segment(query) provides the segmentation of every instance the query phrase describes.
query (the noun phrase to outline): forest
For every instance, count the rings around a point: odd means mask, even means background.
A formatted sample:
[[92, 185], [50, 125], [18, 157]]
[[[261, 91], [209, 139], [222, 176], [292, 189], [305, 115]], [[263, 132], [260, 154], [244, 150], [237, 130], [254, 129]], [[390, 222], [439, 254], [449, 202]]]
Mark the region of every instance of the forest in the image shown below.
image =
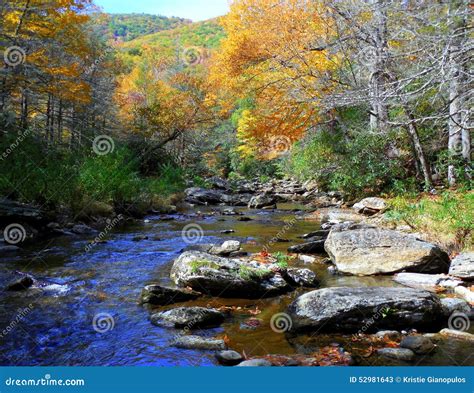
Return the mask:
[[[225, 303], [215, 298], [240, 298], [249, 291], [253, 300], [290, 293], [289, 286], [318, 288], [320, 282], [356, 303], [367, 296], [379, 300], [392, 277], [408, 293], [393, 293], [400, 300], [375, 313], [375, 322], [344, 320], [347, 316], [335, 315], [330, 330], [356, 334], [342, 342], [346, 351], [327, 344], [310, 361], [295, 349], [295, 343], [266, 343], [266, 350], [252, 353], [243, 333], [231, 327], [220, 333], [213, 349], [233, 348], [249, 362], [283, 365], [290, 359], [300, 365], [365, 364], [373, 353], [392, 360], [421, 355], [409, 345], [399, 348], [401, 342], [424, 338], [396, 333], [366, 337], [365, 329], [409, 331], [395, 316], [404, 311], [404, 301], [414, 298], [425, 316], [408, 328], [447, 327], [434, 294], [445, 293], [451, 312], [462, 312], [465, 330], [450, 328], [446, 336], [469, 335], [474, 273], [474, 203], [472, 161], [473, 55], [472, 4], [467, 0], [436, 1], [422, 0], [232, 0], [228, 15], [202, 22], [147, 14], [106, 14], [91, 0], [7, 0], [0, 3], [0, 62], [0, 220], [5, 254], [14, 255], [15, 270], [23, 272], [10, 286], [46, 288], [30, 272], [63, 280], [72, 275], [80, 282], [89, 280], [82, 267], [102, 263], [99, 247], [145, 247], [127, 258], [143, 265], [136, 278], [143, 289], [140, 300], [147, 305], [168, 306], [170, 296], [213, 306], [197, 316], [198, 326], [220, 326], [226, 312], [251, 313], [243, 323], [251, 333], [285, 305], [291, 331], [321, 330], [325, 323], [299, 298], [275, 303]], [[172, 265], [170, 278], [182, 290], [160, 286], [141, 270], [152, 269], [152, 258], [145, 249], [164, 241], [156, 252], [168, 264], [172, 253], [185, 250]], [[240, 259], [231, 259], [227, 268], [243, 282], [239, 288], [222, 288], [208, 277], [205, 284], [189, 276], [206, 277], [205, 270], [218, 270], [223, 258], [241, 258], [247, 252], [256, 260], [246, 264]], [[65, 258], [61, 270], [31, 268], [38, 255], [61, 244], [65, 236], [69, 256], [53, 254], [48, 261]], [[118, 294], [105, 283], [93, 288], [86, 306], [102, 302], [114, 309]], [[173, 309], [151, 315], [152, 324], [162, 327], [188, 315], [163, 315]], [[47, 351], [39, 353], [38, 364], [69, 364], [70, 359], [59, 356], [49, 363]], [[113, 364], [140, 364], [140, 360], [118, 361], [126, 356], [117, 340]], [[302, 255], [319, 262], [315, 269], [303, 269], [295, 260]], [[465, 366], [463, 345], [444, 349]], [[77, 257], [74, 240], [77, 235], [88, 241], [83, 257]], [[26, 344], [15, 359], [20, 364], [35, 364], [22, 356], [36, 350]], [[104, 365], [105, 357], [88, 358], [85, 354], [79, 363]], [[20, 241], [8, 241], [10, 225], [18, 225]], [[314, 299], [331, 304], [334, 293], [315, 293]], [[217, 355], [220, 364], [239, 363], [228, 354]], [[347, 287], [334, 288], [347, 275], [356, 277]], [[112, 280], [123, 280], [121, 271], [106, 269]], [[160, 226], [148, 234], [149, 217], [155, 217]], [[196, 343], [183, 338], [178, 348], [196, 348]], [[173, 352], [162, 355], [172, 364], [180, 364]], [[111, 241], [114, 232], [130, 235], [129, 243], [121, 237]], [[462, 273], [451, 273], [456, 257]], [[2, 267], [0, 275], [11, 277], [12, 269]], [[435, 356], [427, 365], [445, 364]], [[207, 365], [207, 357], [199, 357], [198, 365]], [[201, 292], [213, 299], [199, 302]], [[355, 285], [370, 293], [351, 291]], [[260, 222], [268, 212], [270, 224]], [[169, 224], [176, 233], [168, 239]], [[431, 292], [416, 292], [421, 286]], [[374, 252], [377, 247], [393, 250]], [[423, 279], [410, 274], [429, 275]]]

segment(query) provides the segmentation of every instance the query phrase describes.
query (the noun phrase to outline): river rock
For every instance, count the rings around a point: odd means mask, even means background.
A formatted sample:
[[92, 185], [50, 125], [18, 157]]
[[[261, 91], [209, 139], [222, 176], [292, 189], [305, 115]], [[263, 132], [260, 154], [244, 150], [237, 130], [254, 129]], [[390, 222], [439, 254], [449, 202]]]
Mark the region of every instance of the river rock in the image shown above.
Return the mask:
[[460, 254], [453, 259], [449, 270], [449, 274], [456, 277], [460, 278], [464, 280], [474, 280], [474, 252], [466, 252]]
[[222, 245], [218, 246], [214, 246], [208, 251], [210, 254], [222, 256], [228, 256], [234, 252], [238, 252], [241, 248], [241, 243], [238, 241], [234, 241], [230, 240], [223, 243]]
[[304, 287], [313, 288], [317, 287], [319, 284], [316, 274], [312, 271], [308, 269], [304, 269], [288, 268], [286, 274], [289, 278], [291, 280], [290, 283], [295, 285]]
[[468, 303], [473, 304], [474, 304], [474, 291], [472, 291], [468, 288], [461, 286], [457, 286], [459, 287], [454, 288], [455, 293], [457, 294], [467, 301]]
[[435, 346], [429, 338], [422, 336], [410, 336], [403, 338], [400, 344], [400, 347], [412, 350], [415, 354], [422, 355], [427, 354], [434, 350]]
[[377, 354], [385, 357], [400, 360], [406, 361], [410, 361], [414, 359], [415, 355], [415, 354], [412, 350], [403, 348], [383, 348], [377, 350]]
[[367, 215], [373, 215], [379, 212], [386, 210], [387, 206], [385, 200], [381, 198], [373, 197], [369, 197], [371, 198], [366, 198], [355, 204], [353, 208], [359, 213]]
[[247, 360], [240, 363], [237, 367], [271, 367], [272, 365], [270, 362], [264, 359], [250, 359], [252, 360]]
[[158, 285], [148, 285], [142, 290], [141, 299], [142, 304], [148, 303], [154, 305], [166, 305], [193, 300], [201, 296], [201, 293], [189, 289], [183, 288], [173, 288], [165, 287]]
[[461, 284], [460, 280], [453, 278], [447, 275], [442, 274], [436, 275], [432, 274], [412, 273], [399, 273], [394, 276], [393, 280], [403, 285], [414, 288], [419, 288], [434, 292], [441, 290], [439, 289], [453, 288]]
[[9, 291], [22, 291], [27, 289], [33, 286], [35, 282], [34, 278], [30, 275], [18, 272], [16, 274], [15, 272], [15, 277], [8, 285], [7, 283], [6, 290]]
[[403, 270], [414, 272], [421, 271], [425, 273], [447, 273], [449, 266], [449, 256], [437, 246], [418, 239], [414, 236], [400, 233], [396, 231], [360, 224], [346, 225], [338, 225], [332, 229], [325, 244], [325, 249], [340, 272], [358, 275], [369, 275], [395, 273]]
[[444, 314], [448, 317], [455, 312], [458, 312], [468, 314], [472, 311], [470, 306], [465, 300], [457, 298], [443, 298], [441, 299], [440, 299], [444, 312]]
[[230, 189], [230, 185], [228, 181], [224, 179], [217, 177], [213, 177], [207, 180], [208, 184], [213, 188], [223, 190], [228, 190]]
[[326, 209], [320, 209], [318, 212], [320, 219], [321, 223], [326, 224], [330, 224], [334, 225], [343, 223], [347, 222], [351, 222], [358, 223], [363, 221], [367, 218], [362, 215], [355, 213], [353, 210], [336, 208], [330, 208]]
[[401, 333], [395, 330], [384, 330], [377, 332], [374, 336], [377, 338], [381, 339], [388, 338], [391, 340], [397, 340], [401, 337]]
[[78, 235], [93, 235], [98, 233], [98, 231], [86, 225], [82, 224], [76, 224], [71, 228], [71, 232]]
[[199, 328], [210, 328], [220, 326], [225, 319], [224, 314], [214, 309], [210, 309], [201, 307], [181, 307], [153, 314], [150, 318], [154, 325], [163, 327], [196, 329]]
[[318, 238], [323, 239], [327, 239], [327, 238], [329, 234], [330, 230], [321, 230], [323, 229], [311, 232], [310, 232], [301, 236], [302, 239]]
[[224, 350], [216, 353], [215, 356], [218, 362], [223, 365], [228, 366], [234, 366], [240, 363], [244, 360], [243, 356], [239, 353], [235, 351], [231, 350]]
[[172, 345], [178, 348], [185, 349], [208, 350], [226, 350], [227, 346], [224, 341], [225, 340], [219, 339], [206, 338], [202, 337], [193, 335], [187, 335], [178, 337], [173, 340]]
[[185, 201], [192, 204], [199, 205], [210, 205], [222, 203], [230, 197], [223, 192], [219, 190], [210, 190], [199, 188], [193, 187], [195, 188], [190, 188], [185, 190]]
[[179, 287], [189, 287], [204, 293], [214, 296], [224, 297], [255, 298], [275, 296], [290, 291], [290, 287], [280, 274], [269, 269], [267, 265], [256, 262], [248, 262], [237, 259], [224, 258], [205, 253], [192, 251], [183, 253], [174, 263], [171, 272], [171, 277]]
[[443, 336], [450, 337], [452, 338], [474, 342], [474, 334], [471, 334], [467, 332], [451, 329], [442, 329], [439, 333]]
[[250, 200], [248, 204], [248, 208], [253, 209], [251, 208], [258, 209], [259, 209], [267, 207], [276, 208], [276, 201], [275, 197], [270, 195], [261, 194], [256, 196], [255, 196]]
[[340, 287], [317, 290], [301, 295], [289, 307], [288, 312], [292, 319], [292, 331], [339, 331], [344, 332], [371, 331], [385, 329], [407, 329], [412, 328], [435, 329], [441, 326], [444, 318], [441, 304], [438, 298], [430, 292], [408, 288], [374, 287], [358, 288]]
[[316, 254], [325, 253], [325, 240], [316, 240], [318, 241], [314, 241], [306, 243], [295, 245], [288, 248], [288, 252], [292, 253], [303, 254]]

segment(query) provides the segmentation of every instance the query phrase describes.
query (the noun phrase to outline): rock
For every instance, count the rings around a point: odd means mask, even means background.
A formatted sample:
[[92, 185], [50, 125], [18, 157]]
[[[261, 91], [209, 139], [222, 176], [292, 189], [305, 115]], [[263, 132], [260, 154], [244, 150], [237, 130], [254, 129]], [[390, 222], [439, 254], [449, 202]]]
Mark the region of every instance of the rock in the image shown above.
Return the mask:
[[230, 185], [227, 180], [217, 177], [213, 177], [207, 180], [208, 184], [214, 188], [224, 190], [228, 190], [230, 189]]
[[323, 239], [327, 239], [328, 236], [330, 231], [328, 230], [321, 230], [323, 229], [315, 231], [302, 235], [301, 237], [302, 239], [306, 239], [315, 238], [315, 237]]
[[335, 276], [340, 274], [336, 267], [332, 265], [330, 266], [328, 266], [327, 270], [330, 275]]
[[150, 318], [151, 321], [154, 325], [163, 327], [186, 328], [190, 329], [205, 328], [210, 328], [220, 326], [225, 319], [224, 314], [214, 309], [210, 309], [201, 307], [181, 307], [153, 314]]
[[427, 354], [434, 350], [435, 346], [429, 338], [422, 336], [410, 336], [403, 338], [400, 344], [400, 347], [412, 350], [415, 354], [422, 355]]
[[401, 337], [401, 333], [397, 331], [393, 330], [382, 330], [384, 331], [380, 331], [375, 334], [375, 337], [382, 339], [384, 338], [388, 338], [391, 340], [397, 340]]
[[238, 221], [245, 222], [253, 221], [253, 219], [249, 217], [240, 217], [239, 216]]
[[268, 207], [276, 208], [276, 201], [274, 197], [269, 195], [261, 194], [256, 196], [255, 196], [250, 200], [248, 204], [248, 208], [253, 209], [251, 208], [258, 209]]
[[457, 294], [467, 301], [468, 303], [473, 304], [474, 304], [474, 292], [467, 288], [462, 286], [459, 286], [454, 289], [454, 290], [456, 294]]
[[228, 347], [222, 339], [216, 339], [204, 338], [199, 336], [189, 335], [177, 337], [174, 341], [173, 339], [172, 345], [178, 348], [185, 349], [208, 350], [224, 350]]
[[321, 223], [334, 224], [332, 225], [339, 224], [346, 222], [352, 222], [357, 223], [361, 222], [365, 220], [364, 216], [353, 212], [352, 210], [346, 209], [334, 209], [330, 208], [328, 209], [322, 209], [318, 211]]
[[223, 192], [218, 190], [208, 190], [200, 188], [190, 188], [185, 190], [185, 201], [192, 204], [199, 205], [210, 205], [217, 204], [230, 201], [231, 197]]
[[410, 361], [414, 359], [415, 355], [415, 354], [412, 350], [408, 349], [400, 348], [385, 348], [377, 350], [377, 354], [385, 357], [400, 360], [406, 361]]
[[240, 363], [237, 367], [269, 367], [273, 365], [268, 361], [264, 359], [250, 359], [252, 360], [247, 360]]
[[82, 224], [76, 224], [71, 228], [71, 232], [78, 235], [92, 235], [97, 233], [99, 232], [90, 227], [86, 225]]
[[225, 230], [220, 231], [221, 234], [230, 234], [235, 233], [235, 230], [229, 229]]
[[299, 259], [305, 263], [312, 263], [316, 262], [316, 258], [312, 256], [300, 254], [298, 257]]
[[342, 225], [336, 226], [332, 229], [325, 244], [326, 250], [339, 271], [356, 275], [369, 275], [394, 273], [404, 270], [412, 272], [421, 271], [425, 273], [446, 273], [449, 266], [449, 256], [437, 246], [418, 239], [413, 236], [400, 233], [395, 231], [364, 225]]
[[142, 304], [148, 303], [154, 305], [166, 305], [193, 300], [201, 296], [201, 293], [192, 290], [179, 288], [171, 288], [165, 287], [158, 285], [148, 285], [142, 290], [141, 299]]
[[320, 284], [314, 272], [308, 269], [301, 269], [289, 268], [286, 270], [286, 274], [290, 281], [290, 285], [294, 285], [311, 288], [317, 287]]
[[438, 298], [430, 292], [408, 288], [374, 287], [358, 288], [340, 287], [316, 290], [299, 296], [289, 307], [288, 312], [292, 319], [292, 331], [298, 331], [365, 332], [384, 329], [400, 329], [409, 328], [438, 329], [442, 324], [444, 319], [441, 304]]
[[474, 252], [466, 252], [460, 254], [452, 260], [449, 272], [450, 275], [460, 278], [464, 280], [474, 280]]
[[7, 285], [6, 290], [9, 291], [22, 291], [27, 289], [33, 286], [35, 282], [34, 278], [30, 275], [18, 272], [16, 273], [15, 274], [16, 278]]
[[317, 240], [319, 241], [314, 241], [312, 242], [295, 245], [288, 248], [288, 252], [302, 254], [300, 253], [313, 254], [325, 253], [325, 241], [323, 240]]
[[0, 199], [0, 222], [5, 223], [24, 223], [22, 222], [33, 223], [43, 222], [46, 220], [44, 212], [41, 209], [31, 205], [24, 204], [7, 199]]
[[368, 215], [372, 215], [382, 211], [386, 211], [387, 205], [384, 199], [375, 197], [369, 197], [371, 198], [366, 198], [359, 202], [352, 207], [359, 213]]
[[222, 256], [228, 256], [232, 253], [239, 251], [241, 248], [241, 243], [238, 241], [226, 241], [220, 246], [215, 246], [213, 247], [208, 251], [210, 254]]
[[474, 334], [471, 334], [467, 332], [451, 329], [442, 329], [439, 333], [444, 336], [462, 340], [466, 340], [474, 342]]
[[138, 235], [134, 237], [133, 236], [132, 241], [137, 242], [147, 240], [149, 239], [149, 237], [145, 235]]
[[461, 284], [461, 280], [454, 279], [449, 276], [443, 274], [435, 275], [431, 274], [413, 273], [399, 273], [394, 276], [393, 280], [403, 285], [408, 286], [414, 288], [421, 288], [430, 291], [434, 292], [438, 292], [440, 289], [453, 288]]
[[441, 299], [440, 299], [443, 309], [445, 315], [449, 317], [449, 316], [455, 312], [465, 313], [466, 314], [470, 313], [471, 309], [470, 305], [464, 300], [463, 299], [455, 298], [443, 298]]
[[221, 365], [230, 366], [234, 366], [240, 363], [244, 360], [243, 356], [239, 353], [235, 351], [231, 350], [223, 350], [225, 351], [220, 351], [215, 354], [215, 356], [217, 360]]
[[174, 263], [171, 272], [171, 277], [179, 287], [189, 287], [213, 296], [226, 297], [250, 298], [271, 297], [287, 292], [291, 289], [281, 275], [269, 269], [267, 265], [256, 262], [246, 262], [241, 260], [224, 258], [201, 252], [192, 251], [183, 253]]

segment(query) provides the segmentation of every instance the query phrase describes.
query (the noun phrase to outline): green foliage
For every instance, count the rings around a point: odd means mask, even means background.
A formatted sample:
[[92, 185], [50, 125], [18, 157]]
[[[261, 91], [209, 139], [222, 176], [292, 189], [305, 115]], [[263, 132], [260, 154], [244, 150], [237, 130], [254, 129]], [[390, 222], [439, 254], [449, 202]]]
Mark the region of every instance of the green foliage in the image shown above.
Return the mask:
[[280, 177], [280, 168], [278, 159], [272, 160], [262, 160], [254, 156], [250, 156], [243, 158], [236, 152], [234, 151], [230, 153], [231, 155], [231, 163], [232, 171], [231, 178], [237, 178], [241, 177], [250, 179], [257, 178], [261, 178], [264, 180], [271, 178], [276, 178]]
[[277, 260], [276, 264], [280, 267], [280, 269], [284, 270], [288, 268], [290, 257], [281, 252], [276, 252], [278, 253], [273, 254], [273, 258], [274, 256]]
[[377, 193], [390, 188], [400, 175], [400, 163], [396, 160], [387, 159], [385, 152], [387, 137], [362, 131], [354, 130], [345, 133], [333, 131], [320, 130], [305, 140], [296, 144], [293, 149], [292, 155], [282, 163], [282, 171], [302, 180], [312, 179], [317, 181], [322, 189], [342, 191], [351, 196], [358, 196]]
[[141, 36], [172, 29], [188, 24], [193, 23], [189, 20], [175, 17], [167, 17], [158, 15], [140, 14], [97, 14], [92, 16], [91, 23], [99, 36], [109, 39], [119, 38], [125, 41], [129, 41]]
[[136, 203], [147, 204], [151, 207], [158, 197], [163, 198], [180, 191], [184, 189], [183, 170], [171, 164], [161, 165], [157, 174], [152, 177], [145, 177], [140, 174], [141, 160], [129, 147], [117, 146], [114, 152], [99, 157], [89, 150], [75, 151], [48, 146], [40, 143], [30, 136], [15, 145], [15, 149], [10, 148], [17, 142], [12, 136], [0, 139], [0, 149], [5, 152], [11, 150], [8, 156], [4, 156], [0, 168], [0, 195], [24, 202], [36, 203], [49, 208], [56, 208], [60, 206], [67, 206], [78, 212], [93, 201], [119, 206]]
[[192, 274], [194, 274], [198, 273], [201, 268], [206, 268], [218, 270], [220, 267], [219, 265], [211, 261], [205, 260], [195, 260], [190, 263], [190, 265]]
[[386, 213], [387, 219], [397, 222], [403, 222], [418, 231], [422, 231], [430, 234], [440, 243], [451, 245], [457, 250], [473, 247], [474, 215], [474, 192], [453, 192], [447, 191], [437, 197], [430, 196], [414, 199], [406, 197], [397, 197], [390, 200], [390, 205], [391, 209]]
[[260, 280], [265, 278], [271, 275], [273, 273], [269, 270], [263, 269], [258, 269], [242, 265], [239, 269], [238, 273], [241, 278], [245, 280]]

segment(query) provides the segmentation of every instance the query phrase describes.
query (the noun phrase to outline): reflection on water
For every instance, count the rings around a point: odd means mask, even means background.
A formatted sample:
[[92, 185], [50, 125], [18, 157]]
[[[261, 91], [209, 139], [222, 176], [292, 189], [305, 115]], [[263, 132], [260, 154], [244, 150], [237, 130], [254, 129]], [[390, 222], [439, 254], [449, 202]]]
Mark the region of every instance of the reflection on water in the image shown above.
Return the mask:
[[[85, 237], [57, 238], [24, 250], [21, 254], [0, 255], [0, 281], [3, 287], [9, 278], [9, 272], [16, 270], [30, 273], [44, 282], [44, 286], [19, 293], [0, 292], [0, 365], [109, 365], [206, 366], [215, 365], [213, 353], [178, 349], [170, 346], [169, 342], [180, 331], [159, 328], [150, 324], [148, 317], [151, 310], [137, 303], [143, 285], [157, 282], [166, 285], [171, 285], [169, 274], [173, 260], [186, 245], [181, 236], [181, 230], [186, 224], [197, 223], [204, 229], [203, 243], [221, 242], [230, 239], [240, 240], [248, 252], [259, 252], [268, 244], [272, 252], [285, 251], [289, 244], [271, 241], [276, 237], [287, 239], [293, 244], [301, 241], [297, 236], [318, 229], [317, 223], [297, 219], [301, 212], [293, 211], [297, 206], [279, 206], [287, 211], [243, 211], [253, 221], [239, 221], [239, 216], [213, 216], [184, 214], [166, 222], [157, 217], [148, 217], [146, 222], [136, 224], [110, 236], [106, 243], [98, 244], [86, 253], [85, 248], [91, 239]], [[232, 315], [220, 328], [200, 331], [196, 334], [212, 337], [226, 337], [231, 348], [245, 352], [247, 356], [278, 354], [308, 353], [320, 347], [337, 343], [349, 350], [359, 351], [348, 336], [325, 335], [290, 337], [270, 330], [270, 318], [283, 310], [304, 289], [294, 293], [276, 298], [259, 300], [219, 299], [204, 298], [187, 304], [232, 308]], [[323, 286], [396, 286], [389, 277], [372, 277], [364, 278], [329, 275], [322, 256], [310, 264], [295, 259], [291, 264], [309, 268], [317, 273]], [[473, 350], [464, 344], [451, 340], [440, 344], [440, 349], [435, 355], [422, 360], [422, 365], [453, 364], [464, 361]], [[92, 322], [98, 313], [110, 316], [112, 323], [99, 328]], [[382, 361], [372, 357], [364, 363], [390, 364], [387, 360]], [[148, 235], [148, 240], [132, 241], [138, 235]], [[220, 232], [232, 228], [236, 233], [224, 234]], [[463, 365], [472, 364], [474, 360], [470, 359]]]

